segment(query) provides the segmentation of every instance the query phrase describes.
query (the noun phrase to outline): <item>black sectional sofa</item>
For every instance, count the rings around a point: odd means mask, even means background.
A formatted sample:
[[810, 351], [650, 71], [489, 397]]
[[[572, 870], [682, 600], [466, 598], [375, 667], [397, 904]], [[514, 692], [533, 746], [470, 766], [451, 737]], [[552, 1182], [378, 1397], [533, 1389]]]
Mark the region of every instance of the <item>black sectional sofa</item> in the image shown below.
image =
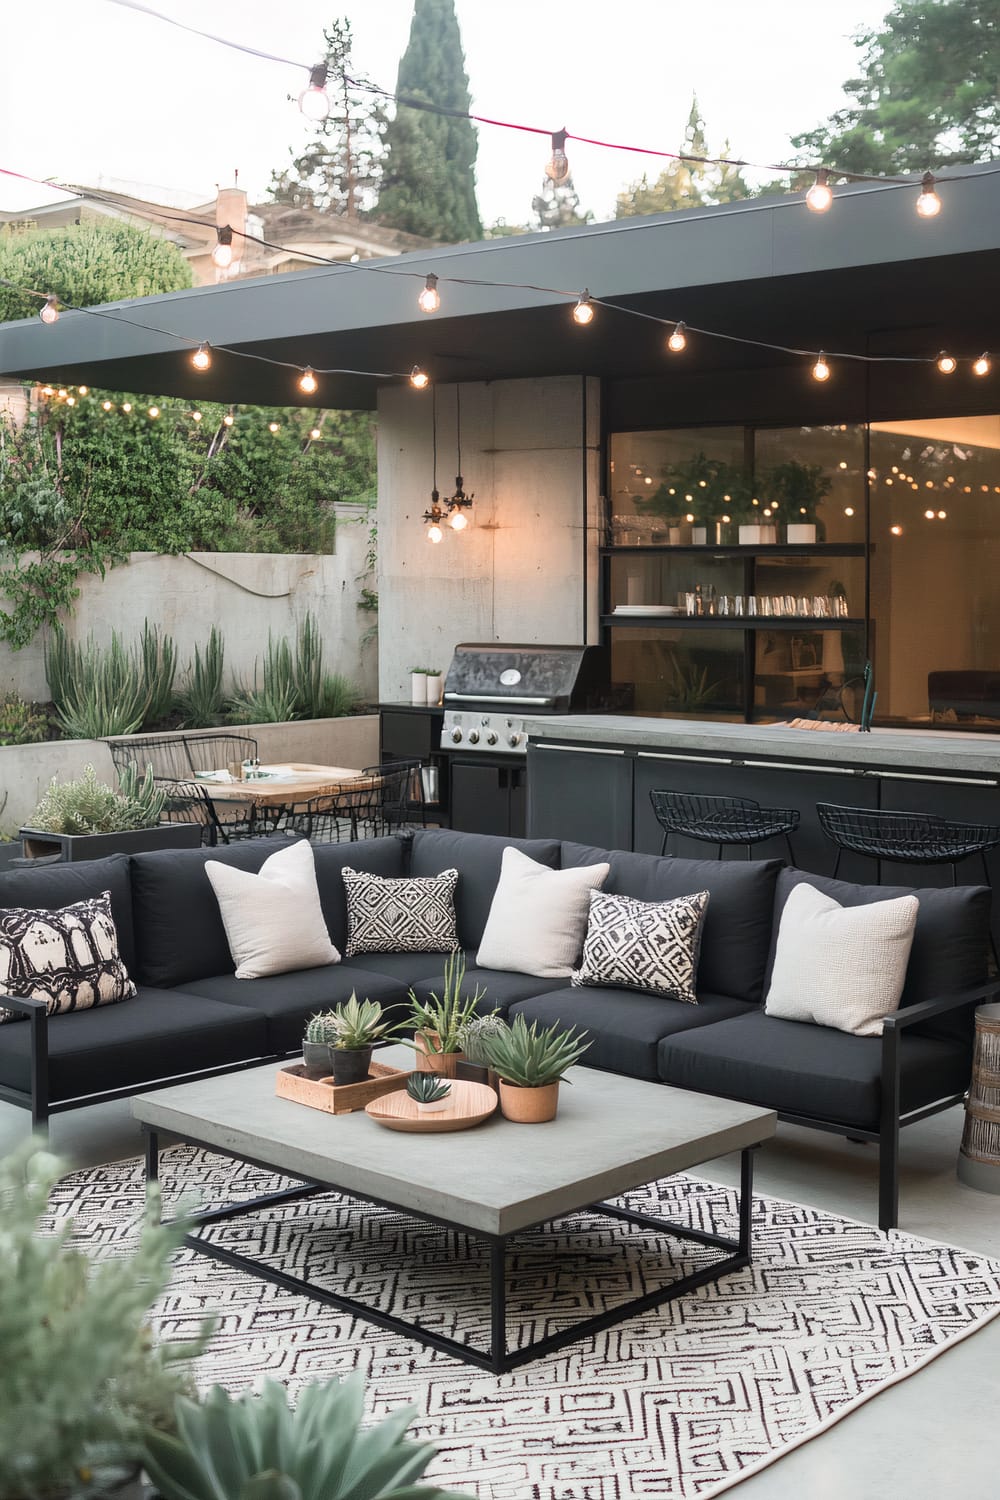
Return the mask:
[[[984, 886], [918, 890], [919, 913], [903, 1002], [878, 1039], [766, 1016], [762, 1008], [781, 909], [796, 881], [807, 880], [849, 906], [903, 894], [898, 888], [857, 886], [791, 870], [774, 861], [742, 863], [662, 858], [545, 840], [509, 840], [438, 829], [353, 844], [313, 847], [323, 910], [333, 942], [344, 951], [347, 913], [340, 871], [346, 865], [385, 876], [428, 875], [456, 866], [458, 930], [469, 960], [468, 981], [486, 988], [483, 1008], [587, 1028], [592, 1038], [588, 1066], [776, 1108], [784, 1119], [877, 1143], [880, 1149], [879, 1223], [886, 1229], [897, 1223], [899, 1127], [961, 1100], [969, 1078], [974, 1006], [999, 992], [987, 979], [990, 894]], [[0, 873], [0, 906], [56, 908], [110, 890], [124, 959], [140, 990], [135, 1000], [48, 1019], [42, 1002], [3, 997], [2, 1004], [24, 1012], [29, 1022], [0, 1025], [0, 1098], [28, 1109], [40, 1127], [54, 1113], [190, 1078], [295, 1055], [309, 1014], [345, 1000], [352, 989], [389, 1007], [440, 987], [444, 957], [434, 954], [370, 954], [327, 967], [249, 981], [236, 979], [218, 908], [203, 866], [212, 857], [254, 872], [276, 848], [274, 839], [210, 850], [184, 849]], [[659, 901], [706, 888], [710, 893], [699, 962], [697, 1007], [619, 988], [573, 988], [565, 981], [477, 968], [475, 957], [499, 875], [503, 849], [511, 844], [551, 868], [610, 862], [604, 890]]]

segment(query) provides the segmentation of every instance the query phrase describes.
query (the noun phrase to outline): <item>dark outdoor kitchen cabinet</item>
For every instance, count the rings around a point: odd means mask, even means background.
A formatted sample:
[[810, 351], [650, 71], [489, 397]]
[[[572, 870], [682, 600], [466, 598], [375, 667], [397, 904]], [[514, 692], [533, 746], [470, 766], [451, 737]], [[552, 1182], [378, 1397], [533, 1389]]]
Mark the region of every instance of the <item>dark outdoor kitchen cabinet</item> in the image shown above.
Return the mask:
[[544, 742], [528, 745], [528, 836], [569, 840], [609, 849], [631, 849], [632, 836], [632, 758], [620, 750], [603, 747], [569, 746]]
[[465, 760], [452, 758], [450, 765], [450, 803], [452, 828], [465, 832], [491, 834], [507, 837], [523, 837], [525, 832], [525, 765], [519, 757], [503, 764], [489, 762], [478, 757]]

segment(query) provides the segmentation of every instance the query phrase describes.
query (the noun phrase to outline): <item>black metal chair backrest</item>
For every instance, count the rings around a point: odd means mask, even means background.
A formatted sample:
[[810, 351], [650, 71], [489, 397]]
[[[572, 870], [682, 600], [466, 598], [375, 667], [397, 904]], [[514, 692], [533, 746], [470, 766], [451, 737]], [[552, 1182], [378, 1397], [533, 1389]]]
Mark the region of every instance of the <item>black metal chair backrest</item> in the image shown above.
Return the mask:
[[392, 761], [364, 768], [361, 774], [365, 777], [377, 778], [379, 782], [378, 802], [382, 821], [387, 829], [413, 822], [424, 823], [425, 811], [421, 774], [422, 762], [419, 758], [401, 758]]
[[189, 777], [192, 769], [185, 745], [186, 737], [181, 735], [160, 736], [131, 736], [126, 740], [110, 743], [109, 748], [114, 766], [119, 773], [133, 765], [143, 775], [148, 767], [152, 767], [154, 777], [176, 779]]
[[972, 854], [984, 853], [1000, 844], [1000, 827], [952, 821], [939, 815], [905, 810], [874, 810], [820, 802], [816, 804], [817, 816], [823, 831], [840, 850], [900, 863], [953, 863]]
[[231, 763], [243, 763], [246, 759], [255, 760], [258, 755], [258, 744], [255, 738], [234, 734], [199, 734], [185, 737], [188, 772], [203, 772], [226, 769]]
[[215, 845], [218, 841], [218, 823], [212, 802], [205, 787], [201, 783], [157, 776], [155, 780], [158, 789], [165, 792], [167, 798], [161, 821], [171, 823], [196, 823], [202, 826], [202, 844]]

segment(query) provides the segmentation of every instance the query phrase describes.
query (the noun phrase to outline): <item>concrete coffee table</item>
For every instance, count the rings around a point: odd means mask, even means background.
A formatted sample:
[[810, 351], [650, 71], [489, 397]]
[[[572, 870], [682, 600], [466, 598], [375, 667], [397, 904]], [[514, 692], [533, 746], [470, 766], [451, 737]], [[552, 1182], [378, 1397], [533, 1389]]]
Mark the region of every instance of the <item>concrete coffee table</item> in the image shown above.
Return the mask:
[[[200, 1232], [187, 1236], [189, 1246], [213, 1258], [497, 1373], [508, 1371], [751, 1264], [752, 1150], [774, 1134], [776, 1117], [772, 1111], [579, 1067], [560, 1091], [559, 1118], [548, 1124], [529, 1126], [508, 1122], [498, 1114], [470, 1131], [428, 1135], [389, 1133], [362, 1112], [335, 1117], [274, 1096], [274, 1064], [136, 1096], [131, 1109], [147, 1135], [147, 1177], [157, 1178], [160, 1132], [297, 1180], [302, 1185], [196, 1215], [199, 1227], [332, 1190], [379, 1207], [395, 1209], [484, 1240], [490, 1245], [491, 1335], [488, 1349], [454, 1339], [217, 1245]], [[583, 1209], [728, 1252], [712, 1264], [552, 1334], [508, 1351], [506, 1321], [506, 1253], [508, 1240], [520, 1232]], [[661, 1220], [603, 1201], [736, 1150], [742, 1153], [739, 1231], [737, 1240]], [[405, 1068], [413, 1061], [409, 1048], [382, 1049], [380, 1059]], [[303, 1208], [303, 1228], [308, 1230], [308, 1208]]]

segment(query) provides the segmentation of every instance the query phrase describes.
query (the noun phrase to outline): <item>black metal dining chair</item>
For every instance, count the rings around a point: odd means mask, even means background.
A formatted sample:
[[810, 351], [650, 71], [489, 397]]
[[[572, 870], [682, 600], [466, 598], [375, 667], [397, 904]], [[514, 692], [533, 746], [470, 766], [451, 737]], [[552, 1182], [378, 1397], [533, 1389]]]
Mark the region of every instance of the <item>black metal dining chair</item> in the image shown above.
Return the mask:
[[778, 836], [784, 839], [790, 865], [796, 865], [789, 835], [799, 826], [800, 814], [796, 809], [762, 807], [752, 799], [686, 793], [654, 789], [649, 792], [654, 813], [663, 831], [660, 854], [666, 855], [671, 834], [717, 845], [717, 857], [721, 859], [725, 846], [745, 846], [747, 860], [752, 859], [752, 846]]
[[402, 758], [365, 768], [360, 773], [364, 777], [377, 778], [379, 783], [379, 821], [382, 832], [390, 832], [397, 828], [413, 826], [426, 826], [426, 814], [421, 777], [422, 761], [418, 758]]

